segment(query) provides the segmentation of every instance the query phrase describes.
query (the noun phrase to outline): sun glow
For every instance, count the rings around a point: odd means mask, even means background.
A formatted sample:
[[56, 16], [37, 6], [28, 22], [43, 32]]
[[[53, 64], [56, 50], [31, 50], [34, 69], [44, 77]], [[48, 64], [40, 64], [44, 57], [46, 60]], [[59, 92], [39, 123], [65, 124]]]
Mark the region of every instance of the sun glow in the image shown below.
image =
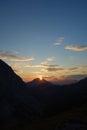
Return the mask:
[[43, 79], [42, 76], [39, 76], [39, 79], [42, 80]]

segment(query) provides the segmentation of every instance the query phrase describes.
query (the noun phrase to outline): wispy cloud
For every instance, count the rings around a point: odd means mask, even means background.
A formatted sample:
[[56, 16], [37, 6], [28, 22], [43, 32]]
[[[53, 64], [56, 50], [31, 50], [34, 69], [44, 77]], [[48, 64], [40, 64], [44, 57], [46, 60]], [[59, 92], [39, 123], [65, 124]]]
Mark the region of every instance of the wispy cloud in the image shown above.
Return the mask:
[[48, 70], [46, 71], [52, 72], [50, 71], [55, 71], [62, 70], [62, 68], [58, 68], [54, 67], [53, 68], [51, 67], [46, 69]]
[[64, 37], [61, 37], [53, 44], [56, 46], [61, 45], [62, 41], [63, 43]]
[[48, 72], [54, 71], [63, 70], [63, 68], [62, 68], [58, 65], [54, 65], [42, 64], [38, 64], [36, 65], [26, 65], [23, 67], [28, 68], [41, 68], [41, 71], [50, 71]]
[[46, 59], [49, 63], [50, 62], [54, 60], [54, 57], [49, 57]]
[[83, 65], [85, 66], [80, 66], [80, 68], [82, 68], [86, 69], [87, 67], [87, 65]]
[[34, 60], [34, 57], [14, 57], [16, 58], [12, 58], [11, 60], [21, 62], [30, 61]]
[[53, 67], [55, 67], [56, 68], [60, 66], [58, 65], [42, 65], [50, 68]]
[[27, 57], [21, 57], [16, 54], [15, 53], [11, 51], [11, 52], [0, 50], [0, 59], [5, 59], [3, 60], [7, 59], [13, 61], [21, 62], [30, 61], [34, 60], [34, 57], [33, 56]]
[[72, 71], [74, 70], [77, 70], [81, 67], [74, 67], [67, 69]]
[[83, 51], [87, 50], [87, 46], [80, 46], [72, 45], [68, 45], [70, 46], [65, 46], [66, 51], [67, 50], [78, 51]]
[[47, 65], [48, 63], [48, 61], [43, 61], [42, 60], [41, 65]]
[[35, 74], [41, 74], [41, 72], [39, 71], [36, 71], [31, 73]]
[[19, 74], [23, 74], [23, 70], [19, 69], [21, 70], [17, 69], [15, 69], [13, 68], [14, 71]]
[[63, 68], [62, 68], [58, 65], [47, 65], [47, 66], [46, 70], [50, 72], [52, 71], [56, 71], [63, 70]]
[[[35, 68], [42, 69], [39, 71], [50, 72], [56, 72], [60, 73], [61, 76], [61, 73], [66, 74], [71, 74], [71, 73], [75, 74], [80, 73], [84, 73], [84, 70], [86, 70], [87, 66], [86, 65], [84, 66], [76, 66], [72, 67], [68, 68], [70, 67], [66, 68], [59, 65], [54, 64], [56, 65], [43, 64], [31, 65], [29, 64], [28, 66], [28, 64], [23, 67], [28, 68]], [[85, 71], [86, 75], [87, 73], [87, 71]]]
[[15, 72], [16, 73], [19, 75], [23, 74], [23, 69], [21, 65], [16, 63], [11, 63], [13, 64], [10, 64], [12, 68]]
[[84, 73], [84, 69], [86, 74], [87, 74], [86, 67], [87, 69], [87, 66], [78, 66], [72, 67], [68, 68], [70, 67], [66, 68], [59, 65], [43, 65], [44, 69], [48, 71], [49, 72], [57, 72], [57, 70], [60, 74], [61, 76], [61, 73], [69, 74], [74, 73], [72, 74], [82, 73], [80, 74]]
[[87, 68], [86, 64], [85, 66], [80, 66], [68, 68], [68, 70], [74, 71], [79, 70], [86, 69]]
[[23, 67], [28, 68], [44, 68], [44, 66], [39, 64], [37, 65], [26, 65]]
[[54, 61], [54, 59], [56, 57], [49, 57], [47, 58], [46, 59], [46, 60], [41, 62], [42, 65], [47, 65], [49, 61], [50, 62]]

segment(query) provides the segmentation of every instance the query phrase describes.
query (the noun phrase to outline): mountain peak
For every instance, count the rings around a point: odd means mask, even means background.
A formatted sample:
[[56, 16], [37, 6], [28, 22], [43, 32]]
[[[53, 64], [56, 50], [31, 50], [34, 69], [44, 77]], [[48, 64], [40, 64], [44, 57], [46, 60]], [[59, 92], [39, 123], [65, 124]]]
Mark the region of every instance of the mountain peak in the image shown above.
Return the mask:
[[48, 82], [44, 79], [37, 78], [31, 81], [37, 82], [41, 82], [39, 83], [44, 82]]
[[33, 80], [32, 81], [27, 83], [27, 86], [35, 87], [42, 86], [49, 86], [53, 84], [47, 81], [48, 80], [42, 79], [40, 81], [40, 78], [37, 78]]

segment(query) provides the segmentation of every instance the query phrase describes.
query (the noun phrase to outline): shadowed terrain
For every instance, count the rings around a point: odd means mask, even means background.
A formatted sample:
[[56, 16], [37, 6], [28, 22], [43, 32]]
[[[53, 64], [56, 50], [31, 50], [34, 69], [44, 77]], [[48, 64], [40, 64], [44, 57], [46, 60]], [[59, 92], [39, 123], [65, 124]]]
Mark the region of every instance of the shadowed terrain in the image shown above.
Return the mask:
[[[26, 83], [17, 75], [14, 72], [11, 67], [1, 60], [0, 61], [0, 120], [1, 128], [5, 129], [9, 128], [10, 129], [16, 129], [20, 130], [24, 129], [29, 130], [38, 129], [36, 130], [49, 129], [59, 129], [60, 126], [63, 130], [64, 125], [68, 128], [67, 123], [74, 123], [75, 125], [76, 121], [79, 124], [86, 125], [87, 123], [87, 78], [83, 79], [76, 83], [68, 85], [55, 85], [43, 79], [44, 80], [34, 79], [33, 81]], [[85, 126], [84, 126], [85, 129], [87, 127]]]

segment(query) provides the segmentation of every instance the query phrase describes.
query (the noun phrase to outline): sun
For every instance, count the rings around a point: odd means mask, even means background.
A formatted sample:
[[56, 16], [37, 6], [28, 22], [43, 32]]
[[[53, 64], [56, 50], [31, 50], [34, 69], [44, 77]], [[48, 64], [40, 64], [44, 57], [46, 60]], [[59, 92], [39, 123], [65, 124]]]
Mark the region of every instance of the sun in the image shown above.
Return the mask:
[[42, 76], [39, 76], [39, 79], [42, 80], [43, 79]]

